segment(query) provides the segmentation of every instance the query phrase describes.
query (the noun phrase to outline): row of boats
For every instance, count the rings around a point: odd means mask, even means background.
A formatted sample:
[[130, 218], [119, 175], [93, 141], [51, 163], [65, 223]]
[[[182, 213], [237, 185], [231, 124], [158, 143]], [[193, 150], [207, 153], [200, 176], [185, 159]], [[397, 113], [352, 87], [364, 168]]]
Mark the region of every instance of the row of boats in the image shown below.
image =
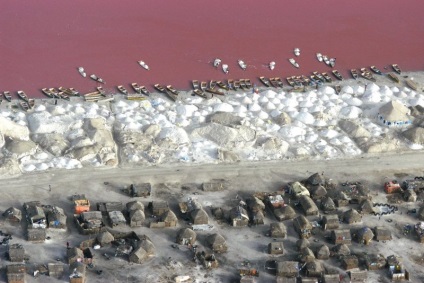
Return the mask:
[[[35, 104], [35, 99], [28, 98], [27, 94], [24, 91], [20, 90], [18, 92], [17, 90], [17, 95], [20, 100], [19, 99], [19, 104], [24, 111], [27, 111], [33, 108]], [[1, 104], [3, 97], [6, 101], [11, 102], [12, 100], [12, 96], [10, 92], [9, 91], [5, 91], [2, 93], [0, 93], [0, 102]]]

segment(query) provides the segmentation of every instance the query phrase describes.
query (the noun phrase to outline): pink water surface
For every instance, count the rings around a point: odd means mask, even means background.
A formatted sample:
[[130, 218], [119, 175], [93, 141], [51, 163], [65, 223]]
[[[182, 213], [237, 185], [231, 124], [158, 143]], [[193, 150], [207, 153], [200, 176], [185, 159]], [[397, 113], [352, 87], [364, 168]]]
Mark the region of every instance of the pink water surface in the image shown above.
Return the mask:
[[[379, 0], [367, 1], [313, 0], [285, 1], [279, 0], [201, 1], [197, 0], [171, 1], [145, 0], [141, 1], [127, 0], [114, 1], [110, 0], [70, 1], [46, 0], [15, 0], [2, 2], [0, 14], [0, 91], [8, 90], [14, 92], [21, 89], [32, 97], [42, 97], [40, 89], [44, 87], [74, 87], [84, 93], [93, 90], [97, 83], [87, 78], [83, 78], [77, 71], [77, 67], [83, 66], [89, 75], [94, 73], [107, 81], [105, 88], [111, 90], [122, 84], [128, 88], [133, 81], [152, 89], [152, 83], [171, 84], [180, 89], [189, 89], [191, 80], [254, 78], [258, 76], [282, 76], [309, 74], [312, 70], [325, 71], [330, 69], [315, 59], [315, 53], [319, 52], [337, 58], [336, 68], [346, 76], [349, 69], [375, 65], [382, 70], [390, 64], [397, 63], [404, 70], [424, 70], [424, 21], [422, 15], [424, 0]], [[217, 56], [230, 66], [230, 73], [226, 75], [212, 67], [211, 62]], [[295, 47], [301, 48], [301, 56], [297, 59], [301, 67], [298, 71], [288, 63]], [[151, 67], [151, 71], [145, 71], [136, 63], [142, 59]], [[237, 65], [237, 59], [243, 59], [249, 66], [244, 72]], [[271, 61], [277, 61], [275, 71], [269, 71], [266, 65]]]

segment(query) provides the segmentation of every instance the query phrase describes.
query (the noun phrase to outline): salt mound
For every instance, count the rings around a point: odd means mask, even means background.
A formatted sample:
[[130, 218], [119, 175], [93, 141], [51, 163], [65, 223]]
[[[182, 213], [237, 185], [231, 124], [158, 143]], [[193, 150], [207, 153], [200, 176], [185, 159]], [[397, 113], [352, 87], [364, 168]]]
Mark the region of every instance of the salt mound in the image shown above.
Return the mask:
[[29, 165], [25, 165], [23, 169], [23, 171], [27, 172], [31, 172], [35, 170], [37, 168], [32, 164], [27, 164]]
[[380, 87], [374, 83], [371, 83], [367, 85], [366, 92], [376, 92], [380, 90]]
[[264, 94], [267, 98], [272, 99], [270, 98], [275, 98], [277, 94], [275, 91], [271, 90], [267, 90]]
[[258, 114], [258, 117], [263, 120], [265, 120], [269, 118], [269, 116], [266, 112], [262, 111], [261, 110]]
[[190, 140], [187, 134], [184, 129], [177, 127], [166, 127], [168, 128], [163, 128], [156, 139], [159, 140], [168, 139], [177, 144], [185, 144], [190, 143]]
[[349, 107], [345, 107], [340, 110], [340, 115], [344, 117], [345, 118], [350, 119], [354, 119], [358, 118], [362, 113], [362, 110], [359, 108], [355, 106], [347, 106]]
[[322, 131], [319, 134], [323, 137], [330, 139], [332, 139], [338, 136], [339, 134], [340, 133], [332, 129], [326, 129]]
[[327, 95], [335, 94], [335, 92], [334, 88], [333, 88], [329, 86], [325, 86], [321, 91], [323, 91], [321, 92]]
[[230, 104], [226, 103], [218, 103], [220, 104], [215, 104], [214, 108], [214, 112], [233, 112], [234, 108]]
[[[21, 125], [10, 120], [2, 116], [0, 116], [0, 133], [13, 139], [24, 140], [29, 140], [29, 130], [27, 126]], [[39, 113], [41, 112], [36, 112]]]
[[314, 116], [308, 112], [300, 112], [295, 118], [296, 120], [301, 122], [305, 124], [314, 124], [315, 120]]
[[354, 92], [354, 89], [349, 85], [345, 85], [347, 86], [343, 86], [341, 90], [342, 93], [351, 94], [355, 93]]
[[270, 100], [265, 96], [261, 96], [258, 100], [259, 103], [263, 104], [268, 102]]
[[37, 106], [34, 110], [36, 112], [42, 112], [46, 110], [46, 107], [43, 105], [41, 104]]
[[248, 97], [244, 97], [244, 99], [242, 101], [243, 104], [251, 104], [254, 102]]
[[36, 169], [39, 171], [47, 170], [49, 167], [46, 163], [40, 163], [36, 165]]
[[299, 127], [287, 125], [280, 128], [279, 132], [283, 137], [289, 138], [293, 138], [299, 136], [304, 136], [306, 132], [306, 130]]
[[393, 91], [387, 86], [383, 86], [380, 90], [380, 94], [385, 96], [389, 96], [393, 95]]
[[348, 105], [355, 106], [360, 106], [364, 103], [361, 100], [355, 97], [351, 97], [350, 99], [345, 101]]
[[289, 107], [297, 107], [298, 105], [298, 101], [296, 99], [290, 98], [285, 98], [281, 101], [281, 105], [282, 104]]
[[371, 93], [365, 94], [362, 98], [363, 101], [369, 103], [377, 103], [381, 101], [381, 97], [379, 93], [377, 92], [373, 92]]
[[396, 95], [398, 98], [406, 98], [409, 96], [403, 91], [398, 92]]
[[301, 107], [308, 108], [313, 106], [314, 105], [311, 100], [304, 100], [306, 101], [302, 101], [299, 106]]
[[364, 87], [360, 85], [355, 85], [353, 89], [355, 94], [364, 94], [365, 89]]
[[[178, 115], [183, 116], [189, 116], [187, 117], [193, 116], [193, 113], [198, 110], [198, 107], [197, 107], [193, 105], [179, 105], [176, 107], [176, 111]], [[231, 112], [229, 111], [221, 111], [224, 112]]]
[[276, 109], [276, 107], [272, 102], [268, 102], [265, 106], [264, 108], [269, 111]]
[[424, 99], [421, 97], [417, 98], [414, 98], [410, 100], [409, 99], [409, 103], [411, 106], [415, 106], [419, 105], [423, 107], [424, 107]]
[[272, 111], [271, 111], [270, 115], [273, 119], [274, 118], [280, 115], [282, 113], [278, 110], [276, 109]]
[[396, 93], [400, 91], [398, 87], [395, 86], [391, 88], [391, 91], [394, 93]]
[[253, 104], [247, 109], [253, 112], [256, 112], [261, 110], [261, 107], [256, 103]]

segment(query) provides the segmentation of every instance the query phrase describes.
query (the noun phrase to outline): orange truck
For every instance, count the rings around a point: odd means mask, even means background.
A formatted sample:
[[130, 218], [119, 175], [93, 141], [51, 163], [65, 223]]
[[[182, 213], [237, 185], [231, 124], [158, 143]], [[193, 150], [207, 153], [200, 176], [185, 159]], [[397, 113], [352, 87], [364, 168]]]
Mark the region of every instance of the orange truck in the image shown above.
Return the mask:
[[73, 197], [74, 205], [74, 213], [77, 214], [81, 214], [82, 212], [86, 212], [90, 211], [90, 201], [83, 195], [79, 196], [75, 196]]
[[384, 185], [384, 189], [387, 194], [391, 194], [401, 192], [402, 190], [400, 184], [395, 180], [387, 182]]

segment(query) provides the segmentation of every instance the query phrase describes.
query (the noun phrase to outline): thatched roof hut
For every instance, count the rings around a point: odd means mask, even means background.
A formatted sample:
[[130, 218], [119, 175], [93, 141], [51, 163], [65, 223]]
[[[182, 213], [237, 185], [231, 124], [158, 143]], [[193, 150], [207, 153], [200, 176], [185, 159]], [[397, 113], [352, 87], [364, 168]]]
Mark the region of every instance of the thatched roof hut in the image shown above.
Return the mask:
[[359, 212], [354, 209], [351, 209], [347, 211], [343, 214], [343, 219], [345, 223], [349, 224], [353, 224], [358, 223], [362, 221], [362, 217], [359, 213]]
[[347, 244], [347, 245], [351, 244], [352, 239], [350, 230], [348, 229], [339, 229], [331, 231], [331, 238], [334, 244]]
[[306, 181], [307, 184], [310, 185], [314, 186], [323, 185], [326, 183], [325, 178], [322, 174], [316, 173], [314, 173], [314, 174], [307, 178]]
[[287, 230], [285, 225], [283, 224], [285, 223], [271, 223], [270, 226], [270, 233], [269, 231], [270, 237], [277, 238], [285, 238], [287, 235]]
[[362, 244], [367, 245], [371, 242], [374, 237], [374, 233], [372, 231], [369, 227], [363, 227], [356, 232], [357, 236], [358, 242]]
[[3, 214], [7, 221], [14, 223], [19, 223], [22, 219], [22, 212], [20, 209], [13, 207], [9, 207]]
[[140, 264], [141, 263], [147, 258], [147, 253], [143, 248], [139, 246], [129, 255], [129, 261], [131, 262]]
[[297, 277], [298, 274], [300, 270], [299, 266], [299, 262], [293, 261], [279, 261], [281, 262], [277, 262], [277, 276], [286, 277]]
[[327, 194], [327, 191], [324, 186], [320, 185], [312, 187], [309, 191], [310, 191], [311, 198], [315, 200], [324, 198]]
[[312, 232], [312, 228], [313, 228], [308, 219], [306, 219], [306, 217], [302, 215], [299, 215], [299, 216], [293, 219], [293, 223], [295, 231], [298, 233], [300, 238], [308, 238], [310, 237]]
[[48, 227], [51, 228], [62, 229], [66, 229], [67, 227], [66, 223], [67, 219], [67, 217], [63, 209], [59, 207], [55, 206], [50, 209], [49, 209], [47, 213], [47, 217]]
[[75, 262], [82, 262], [84, 258], [84, 255], [83, 250], [80, 249], [76, 247], [71, 248], [67, 249], [67, 258], [68, 264], [71, 264]]
[[366, 265], [368, 270], [376, 270], [385, 268], [387, 263], [386, 259], [380, 253], [380, 255], [372, 253], [373, 254], [366, 254], [365, 257], [365, 263]]
[[310, 248], [306, 247], [301, 250], [299, 256], [299, 260], [304, 263], [307, 262], [309, 262], [315, 260], [315, 256], [313, 252]]
[[138, 201], [131, 201], [126, 204], [126, 207], [128, 211], [136, 210], [140, 210], [144, 211], [144, 204], [142, 202]]
[[325, 280], [322, 282], [327, 283], [340, 283], [340, 275], [338, 274], [325, 274], [323, 278]]
[[366, 270], [352, 270], [348, 272], [348, 274], [350, 278], [350, 282], [355, 283], [369, 282], [368, 279], [368, 275]]
[[237, 207], [232, 208], [229, 213], [230, 213], [229, 218], [230, 216], [230, 222], [232, 226], [237, 227], [243, 227], [248, 225], [249, 221], [248, 213], [247, 212], [244, 208], [240, 206], [235, 206]]
[[25, 258], [25, 250], [21, 244], [13, 244], [8, 246], [8, 251], [7, 253], [10, 261], [13, 262], [23, 262]]
[[354, 255], [346, 255], [348, 256], [344, 256], [341, 260], [341, 266], [346, 270], [348, 270], [358, 268], [359, 264], [358, 258]]
[[86, 281], [86, 265], [81, 262], [75, 262], [70, 266], [70, 270], [72, 270], [72, 272], [69, 277], [70, 283], [85, 283]]
[[145, 220], [145, 214], [143, 210], [139, 209], [133, 209], [135, 210], [130, 210], [129, 217], [129, 221], [130, 227], [141, 227], [143, 224]]
[[420, 220], [424, 221], [424, 206], [420, 207], [420, 208], [417, 213], [417, 218]]
[[392, 237], [390, 229], [384, 227], [378, 226], [374, 228], [374, 232], [376, 240], [379, 241], [385, 241], [392, 240]]
[[332, 252], [333, 251], [335, 255], [339, 256], [343, 256], [350, 255], [351, 252], [350, 251], [349, 247], [345, 244], [338, 244], [332, 248]]
[[321, 278], [325, 272], [325, 269], [323, 265], [320, 261], [314, 260], [307, 262], [305, 266], [306, 274], [307, 276], [312, 277], [316, 277]]
[[108, 231], [104, 231], [100, 233], [99, 233], [96, 238], [97, 242], [102, 246], [108, 245], [108, 244], [112, 243], [115, 239], [113, 235]]
[[364, 214], [371, 214], [374, 212], [373, 205], [373, 204], [370, 199], [366, 199], [362, 201], [359, 207], [359, 210]]
[[207, 212], [202, 208], [194, 210], [190, 213], [190, 214], [192, 221], [192, 223], [196, 225], [202, 224], [206, 224], [210, 223], [208, 222], [209, 220]]
[[278, 255], [283, 255], [284, 253], [284, 247], [283, 242], [272, 242], [268, 244], [268, 252], [269, 254]]
[[165, 227], [174, 227], [177, 225], [178, 219], [177, 217], [172, 210], [167, 210], [161, 217], [161, 221], [165, 223]]
[[25, 264], [9, 264], [11, 265], [7, 265], [6, 268], [7, 282], [12, 283], [23, 283], [25, 282], [25, 278], [26, 270]]
[[318, 208], [315, 203], [310, 197], [305, 195], [301, 195], [299, 198], [299, 201], [303, 211], [304, 211], [305, 215], [317, 215], [319, 212]]
[[31, 242], [44, 242], [46, 238], [46, 229], [38, 228], [32, 228], [28, 227], [28, 228], [26, 231], [27, 240]]
[[48, 269], [48, 275], [53, 278], [59, 279], [62, 278], [64, 271], [64, 264], [62, 263], [57, 262], [47, 263]]
[[216, 233], [209, 236], [208, 235], [207, 242], [208, 244], [211, 249], [216, 253], [222, 253], [227, 251], [227, 246], [225, 238], [219, 234]]
[[329, 259], [330, 255], [330, 250], [328, 246], [324, 244], [323, 243], [316, 251], [316, 258], [321, 260], [325, 260]]
[[289, 205], [282, 207], [273, 209], [273, 212], [278, 221], [282, 221], [292, 219], [295, 217], [296, 217], [296, 213], [294, 209]]
[[253, 212], [262, 211], [265, 209], [265, 205], [262, 200], [259, 199], [259, 198], [252, 196], [254, 197], [248, 198], [246, 202], [249, 209], [249, 210]]
[[145, 250], [148, 257], [154, 256], [156, 252], [156, 249], [153, 243], [148, 237], [144, 236], [144, 238], [143, 236], [140, 243], [140, 247], [141, 247]]
[[259, 211], [252, 212], [251, 217], [251, 221], [253, 225], [263, 225], [265, 220], [265, 217], [262, 210], [257, 210]]
[[327, 212], [330, 211], [334, 211], [336, 208], [336, 206], [332, 198], [327, 196], [327, 197], [324, 198], [321, 204], [322, 209]]
[[176, 242], [181, 245], [186, 245], [190, 244], [192, 245], [195, 243], [196, 239], [196, 234], [192, 229], [186, 228], [181, 228], [177, 234], [176, 241]]
[[325, 215], [323, 218], [323, 228], [326, 230], [338, 229], [339, 227], [339, 218], [337, 214], [332, 214], [330, 215]]
[[296, 245], [296, 246], [299, 251], [310, 246], [310, 243], [308, 239], [305, 238], [297, 240]]
[[150, 207], [154, 216], [160, 216], [166, 212], [169, 211], [169, 206], [167, 201], [153, 201], [149, 203], [149, 207]]
[[216, 207], [212, 209], [212, 215], [216, 218], [214, 219], [220, 220], [224, 218], [225, 217], [224, 214], [224, 210], [220, 207]]
[[409, 189], [405, 191], [403, 195], [403, 198], [405, 202], [415, 202], [417, 199], [417, 195], [415, 191], [411, 189]]

